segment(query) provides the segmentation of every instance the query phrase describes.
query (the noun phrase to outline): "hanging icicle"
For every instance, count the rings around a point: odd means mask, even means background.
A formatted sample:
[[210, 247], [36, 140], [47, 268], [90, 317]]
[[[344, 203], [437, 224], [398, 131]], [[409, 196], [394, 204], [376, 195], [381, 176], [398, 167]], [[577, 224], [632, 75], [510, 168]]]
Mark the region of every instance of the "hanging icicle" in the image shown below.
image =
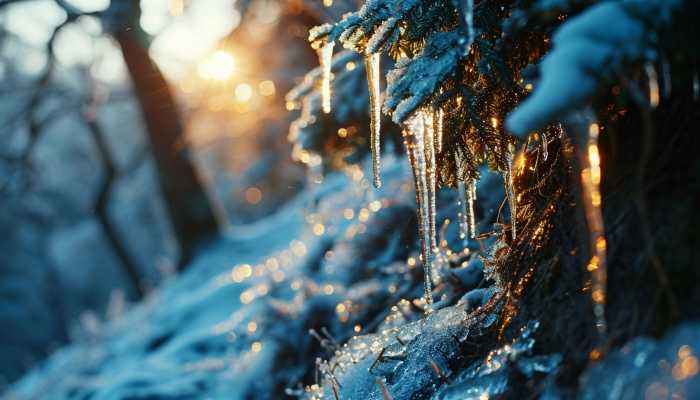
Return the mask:
[[435, 252], [437, 247], [436, 236], [436, 195], [437, 185], [436, 172], [435, 125], [434, 114], [426, 109], [422, 111], [424, 126], [425, 156], [427, 167], [427, 180], [428, 186], [427, 190], [428, 198], [428, 217], [430, 241], [430, 248], [431, 254]]
[[333, 51], [335, 43], [331, 41], [324, 44], [318, 49], [319, 60], [321, 71], [321, 93], [322, 111], [327, 114], [331, 112], [331, 71]]
[[438, 107], [434, 114], [433, 119], [435, 123], [435, 145], [436, 153], [438, 154], [442, 152], [443, 133], [444, 125], [444, 112], [442, 107]]
[[606, 243], [601, 206], [601, 198], [600, 187], [601, 175], [600, 158], [598, 146], [599, 126], [594, 122], [588, 122], [588, 137], [585, 151], [581, 151], [581, 182], [584, 210], [588, 228], [591, 257], [586, 269], [592, 274], [591, 294], [593, 302], [597, 329], [602, 334], [606, 333], [605, 310], [607, 271], [606, 266]]
[[475, 208], [477, 195], [476, 188], [476, 179], [471, 178], [468, 180], [467, 191], [467, 205], [468, 223], [468, 227], [470, 238], [475, 239], [477, 234]]
[[510, 211], [511, 229], [512, 239], [515, 240], [517, 236], [517, 201], [514, 188], [513, 175], [513, 164], [515, 156], [513, 147], [509, 146], [507, 157], [506, 168], [503, 174], [506, 195], [508, 202]]
[[469, 225], [468, 202], [467, 186], [464, 181], [460, 180], [457, 182], [458, 194], [457, 202], [458, 210], [459, 238], [463, 241], [464, 248], [468, 246], [470, 234]]
[[[458, 173], [456, 178], [457, 182], [457, 219], [459, 230], [459, 237], [463, 242], [463, 246], [466, 248], [469, 242], [468, 213], [467, 206], [467, 186], [464, 179], [463, 180]], [[460, 151], [455, 151], [455, 167], [458, 171], [463, 164], [461, 153]]]
[[376, 189], [381, 187], [380, 165], [381, 157], [380, 144], [381, 140], [380, 133], [381, 129], [380, 122], [381, 118], [380, 83], [380, 78], [381, 74], [380, 65], [381, 53], [373, 53], [365, 56], [365, 65], [367, 76], [370, 106], [370, 133], [371, 153], [373, 169], [373, 182]]
[[403, 132], [404, 143], [412, 170], [414, 178], [421, 245], [421, 252], [424, 269], [425, 300], [429, 311], [432, 304], [432, 283], [431, 279], [432, 273], [432, 256], [431, 245], [433, 240], [430, 237], [430, 216], [428, 186], [428, 169], [426, 160], [425, 137], [425, 130], [426, 126], [424, 112], [418, 111], [406, 121]]

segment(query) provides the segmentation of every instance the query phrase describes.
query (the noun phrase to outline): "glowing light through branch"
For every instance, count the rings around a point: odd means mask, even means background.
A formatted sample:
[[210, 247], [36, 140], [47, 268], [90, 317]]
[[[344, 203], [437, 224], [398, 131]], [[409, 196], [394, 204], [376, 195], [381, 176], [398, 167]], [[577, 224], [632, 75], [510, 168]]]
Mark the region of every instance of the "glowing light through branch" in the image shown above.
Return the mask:
[[236, 69], [236, 63], [232, 54], [223, 50], [218, 50], [201, 62], [198, 68], [198, 73], [203, 79], [221, 81], [229, 80], [233, 75]]

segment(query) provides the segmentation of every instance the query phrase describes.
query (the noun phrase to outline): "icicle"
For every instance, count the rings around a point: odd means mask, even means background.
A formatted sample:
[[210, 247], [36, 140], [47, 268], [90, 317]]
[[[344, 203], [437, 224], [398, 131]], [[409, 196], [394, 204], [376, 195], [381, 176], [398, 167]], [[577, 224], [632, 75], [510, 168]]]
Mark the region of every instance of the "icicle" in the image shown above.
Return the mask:
[[606, 243], [601, 204], [601, 195], [600, 191], [601, 173], [600, 158], [598, 145], [599, 127], [595, 121], [593, 112], [590, 108], [584, 112], [573, 115], [568, 124], [570, 135], [573, 139], [584, 138], [581, 142], [577, 144], [580, 168], [581, 190], [582, 203], [589, 236], [589, 243], [590, 259], [587, 266], [587, 270], [591, 275], [591, 295], [596, 326], [602, 341], [607, 331], [605, 316], [607, 276]]
[[468, 223], [469, 234], [472, 239], [476, 238], [477, 233], [476, 224], [475, 207], [477, 194], [476, 189], [476, 179], [469, 179], [467, 189], [467, 201]]
[[598, 144], [599, 127], [597, 123], [591, 121], [588, 125], [588, 139], [585, 153], [581, 157], [581, 179], [584, 209], [588, 227], [591, 256], [587, 269], [592, 275], [592, 281], [591, 294], [594, 306], [594, 312], [596, 319], [596, 326], [601, 334], [606, 333], [605, 308], [607, 273], [606, 264], [606, 243], [601, 206], [601, 195], [600, 191], [601, 171]]
[[435, 112], [433, 118], [435, 122], [435, 149], [438, 154], [442, 152], [443, 133], [444, 121], [444, 111], [440, 106]]
[[515, 240], [517, 236], [516, 224], [517, 210], [517, 199], [516, 199], [513, 181], [513, 167], [514, 153], [513, 149], [509, 149], [509, 153], [507, 156], [507, 160], [506, 169], [503, 174], [506, 196], [508, 200], [510, 212], [511, 226], [512, 239]]
[[548, 158], [548, 140], [547, 136], [545, 132], [541, 132], [540, 136], [542, 148], [542, 155], [545, 162]]
[[322, 108], [323, 112], [327, 114], [331, 112], [331, 87], [330, 83], [331, 79], [331, 71], [333, 51], [335, 43], [331, 41], [322, 45], [318, 51], [319, 59], [321, 70], [321, 94]]
[[381, 53], [375, 53], [365, 56], [365, 65], [367, 76], [370, 106], [370, 133], [371, 153], [373, 169], [373, 183], [376, 188], [381, 188], [380, 163], [381, 154], [380, 149], [380, 143], [381, 139], [380, 134], [381, 107], [380, 96], [380, 63]]
[[426, 128], [424, 113], [419, 110], [407, 120], [403, 132], [404, 143], [412, 170], [414, 178], [421, 245], [422, 255], [422, 259], [424, 267], [425, 289], [425, 300], [429, 308], [432, 306], [432, 283], [431, 279], [432, 273], [432, 259], [429, 216], [430, 212], [429, 207], [428, 185], [427, 176], [428, 172], [427, 168], [424, 133]]
[[428, 216], [430, 243], [430, 249], [431, 253], [435, 252], [437, 247], [436, 238], [436, 169], [435, 126], [434, 113], [422, 110], [424, 125], [425, 156], [427, 167], [427, 180], [428, 186], [427, 190], [428, 200]]
[[470, 234], [469, 225], [468, 198], [468, 191], [467, 186], [463, 180], [459, 180], [457, 184], [458, 192], [458, 201], [457, 199], [458, 211], [459, 237], [463, 242], [464, 247], [468, 246]]
[[651, 108], [656, 108], [659, 103], [659, 86], [657, 74], [656, 70], [652, 63], [647, 63], [645, 66], [645, 71], [647, 75], [648, 82], [649, 88], [649, 104]]

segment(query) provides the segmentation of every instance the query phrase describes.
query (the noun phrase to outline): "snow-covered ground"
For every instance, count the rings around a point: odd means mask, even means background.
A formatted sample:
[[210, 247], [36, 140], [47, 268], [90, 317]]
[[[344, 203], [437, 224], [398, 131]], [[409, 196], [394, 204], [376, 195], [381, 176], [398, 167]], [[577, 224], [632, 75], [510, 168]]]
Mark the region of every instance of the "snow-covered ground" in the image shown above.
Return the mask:
[[[277, 399], [289, 396], [334, 399], [477, 399], [516, 396], [524, 389], [548, 398], [566, 397], [553, 380], [562, 357], [558, 354], [534, 354], [537, 321], [532, 321], [513, 342], [491, 350], [485, 358], [464, 362], [463, 346], [486, 331], [495, 318], [487, 314], [479, 318], [467, 317], [495, 292], [483, 278], [483, 265], [476, 250], [451, 252], [458, 244], [455, 224], [445, 225], [435, 266], [435, 311], [426, 318], [423, 312], [421, 267], [417, 259], [415, 201], [407, 166], [399, 159], [387, 157], [384, 171], [385, 185], [381, 191], [368, 190], [367, 172], [332, 173], [272, 215], [253, 224], [233, 229], [203, 250], [187, 271], [162, 285], [143, 302], [105, 322], [90, 321], [82, 339], [58, 351], [4, 393], [5, 399]], [[582, 398], [641, 398], [645, 395], [682, 393], [688, 399], [700, 396], [700, 383], [691, 370], [697, 367], [700, 325], [681, 326], [658, 343], [640, 338], [584, 373]], [[480, 185], [480, 214], [485, 218], [499, 205], [493, 179], [485, 178]], [[455, 211], [451, 191], [442, 192], [440, 222]], [[528, 388], [523, 382], [537, 382], [536, 389]]]

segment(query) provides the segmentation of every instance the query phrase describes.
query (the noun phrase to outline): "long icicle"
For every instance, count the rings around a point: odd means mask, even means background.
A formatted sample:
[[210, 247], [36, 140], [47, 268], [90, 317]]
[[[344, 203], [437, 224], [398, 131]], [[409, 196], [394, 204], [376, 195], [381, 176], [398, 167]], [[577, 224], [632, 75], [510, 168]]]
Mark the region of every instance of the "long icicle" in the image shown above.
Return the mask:
[[432, 295], [432, 258], [429, 219], [427, 169], [424, 135], [425, 129], [425, 124], [423, 112], [418, 111], [407, 120], [403, 132], [404, 143], [411, 166], [414, 178], [421, 244], [422, 258], [424, 269], [425, 300], [427, 305], [427, 310], [431, 311], [433, 302]]
[[335, 43], [331, 41], [322, 45], [318, 51], [320, 67], [321, 69], [321, 93], [322, 111], [328, 115], [331, 111], [331, 71], [333, 51]]
[[581, 154], [581, 182], [584, 210], [588, 228], [591, 257], [587, 269], [591, 274], [592, 280], [591, 295], [593, 302], [597, 328], [600, 334], [604, 335], [607, 330], [605, 318], [605, 309], [607, 280], [606, 243], [601, 205], [602, 200], [600, 191], [601, 171], [598, 145], [599, 125], [590, 119], [587, 123], [588, 137], [585, 149]]
[[436, 172], [435, 125], [434, 114], [426, 109], [422, 111], [424, 124], [425, 157], [427, 165], [427, 180], [428, 186], [427, 190], [428, 200], [428, 218], [430, 242], [430, 248], [431, 254], [437, 251], [436, 230], [436, 189], [437, 184], [436, 179]]
[[504, 172], [504, 181], [506, 193], [506, 196], [508, 200], [510, 212], [511, 228], [512, 239], [515, 240], [517, 236], [517, 201], [514, 188], [513, 175], [513, 166], [514, 152], [512, 148], [508, 150], [506, 168]]
[[469, 178], [467, 188], [467, 201], [468, 223], [469, 232], [470, 238], [475, 239], [477, 234], [476, 223], [475, 206], [477, 194], [476, 189], [476, 179], [472, 178]]
[[[457, 218], [459, 230], [459, 237], [462, 241], [465, 248], [468, 246], [470, 234], [469, 227], [468, 202], [468, 188], [466, 184], [466, 180], [460, 177], [459, 172], [456, 177], [457, 183]], [[464, 163], [462, 154], [459, 150], [455, 152], [455, 162], [456, 170], [460, 169]]]
[[380, 145], [381, 139], [381, 127], [380, 122], [381, 118], [380, 85], [380, 65], [381, 53], [373, 53], [365, 56], [364, 60], [367, 77], [369, 93], [370, 109], [370, 133], [371, 153], [373, 169], [373, 182], [376, 189], [381, 187], [380, 165], [381, 157]]

